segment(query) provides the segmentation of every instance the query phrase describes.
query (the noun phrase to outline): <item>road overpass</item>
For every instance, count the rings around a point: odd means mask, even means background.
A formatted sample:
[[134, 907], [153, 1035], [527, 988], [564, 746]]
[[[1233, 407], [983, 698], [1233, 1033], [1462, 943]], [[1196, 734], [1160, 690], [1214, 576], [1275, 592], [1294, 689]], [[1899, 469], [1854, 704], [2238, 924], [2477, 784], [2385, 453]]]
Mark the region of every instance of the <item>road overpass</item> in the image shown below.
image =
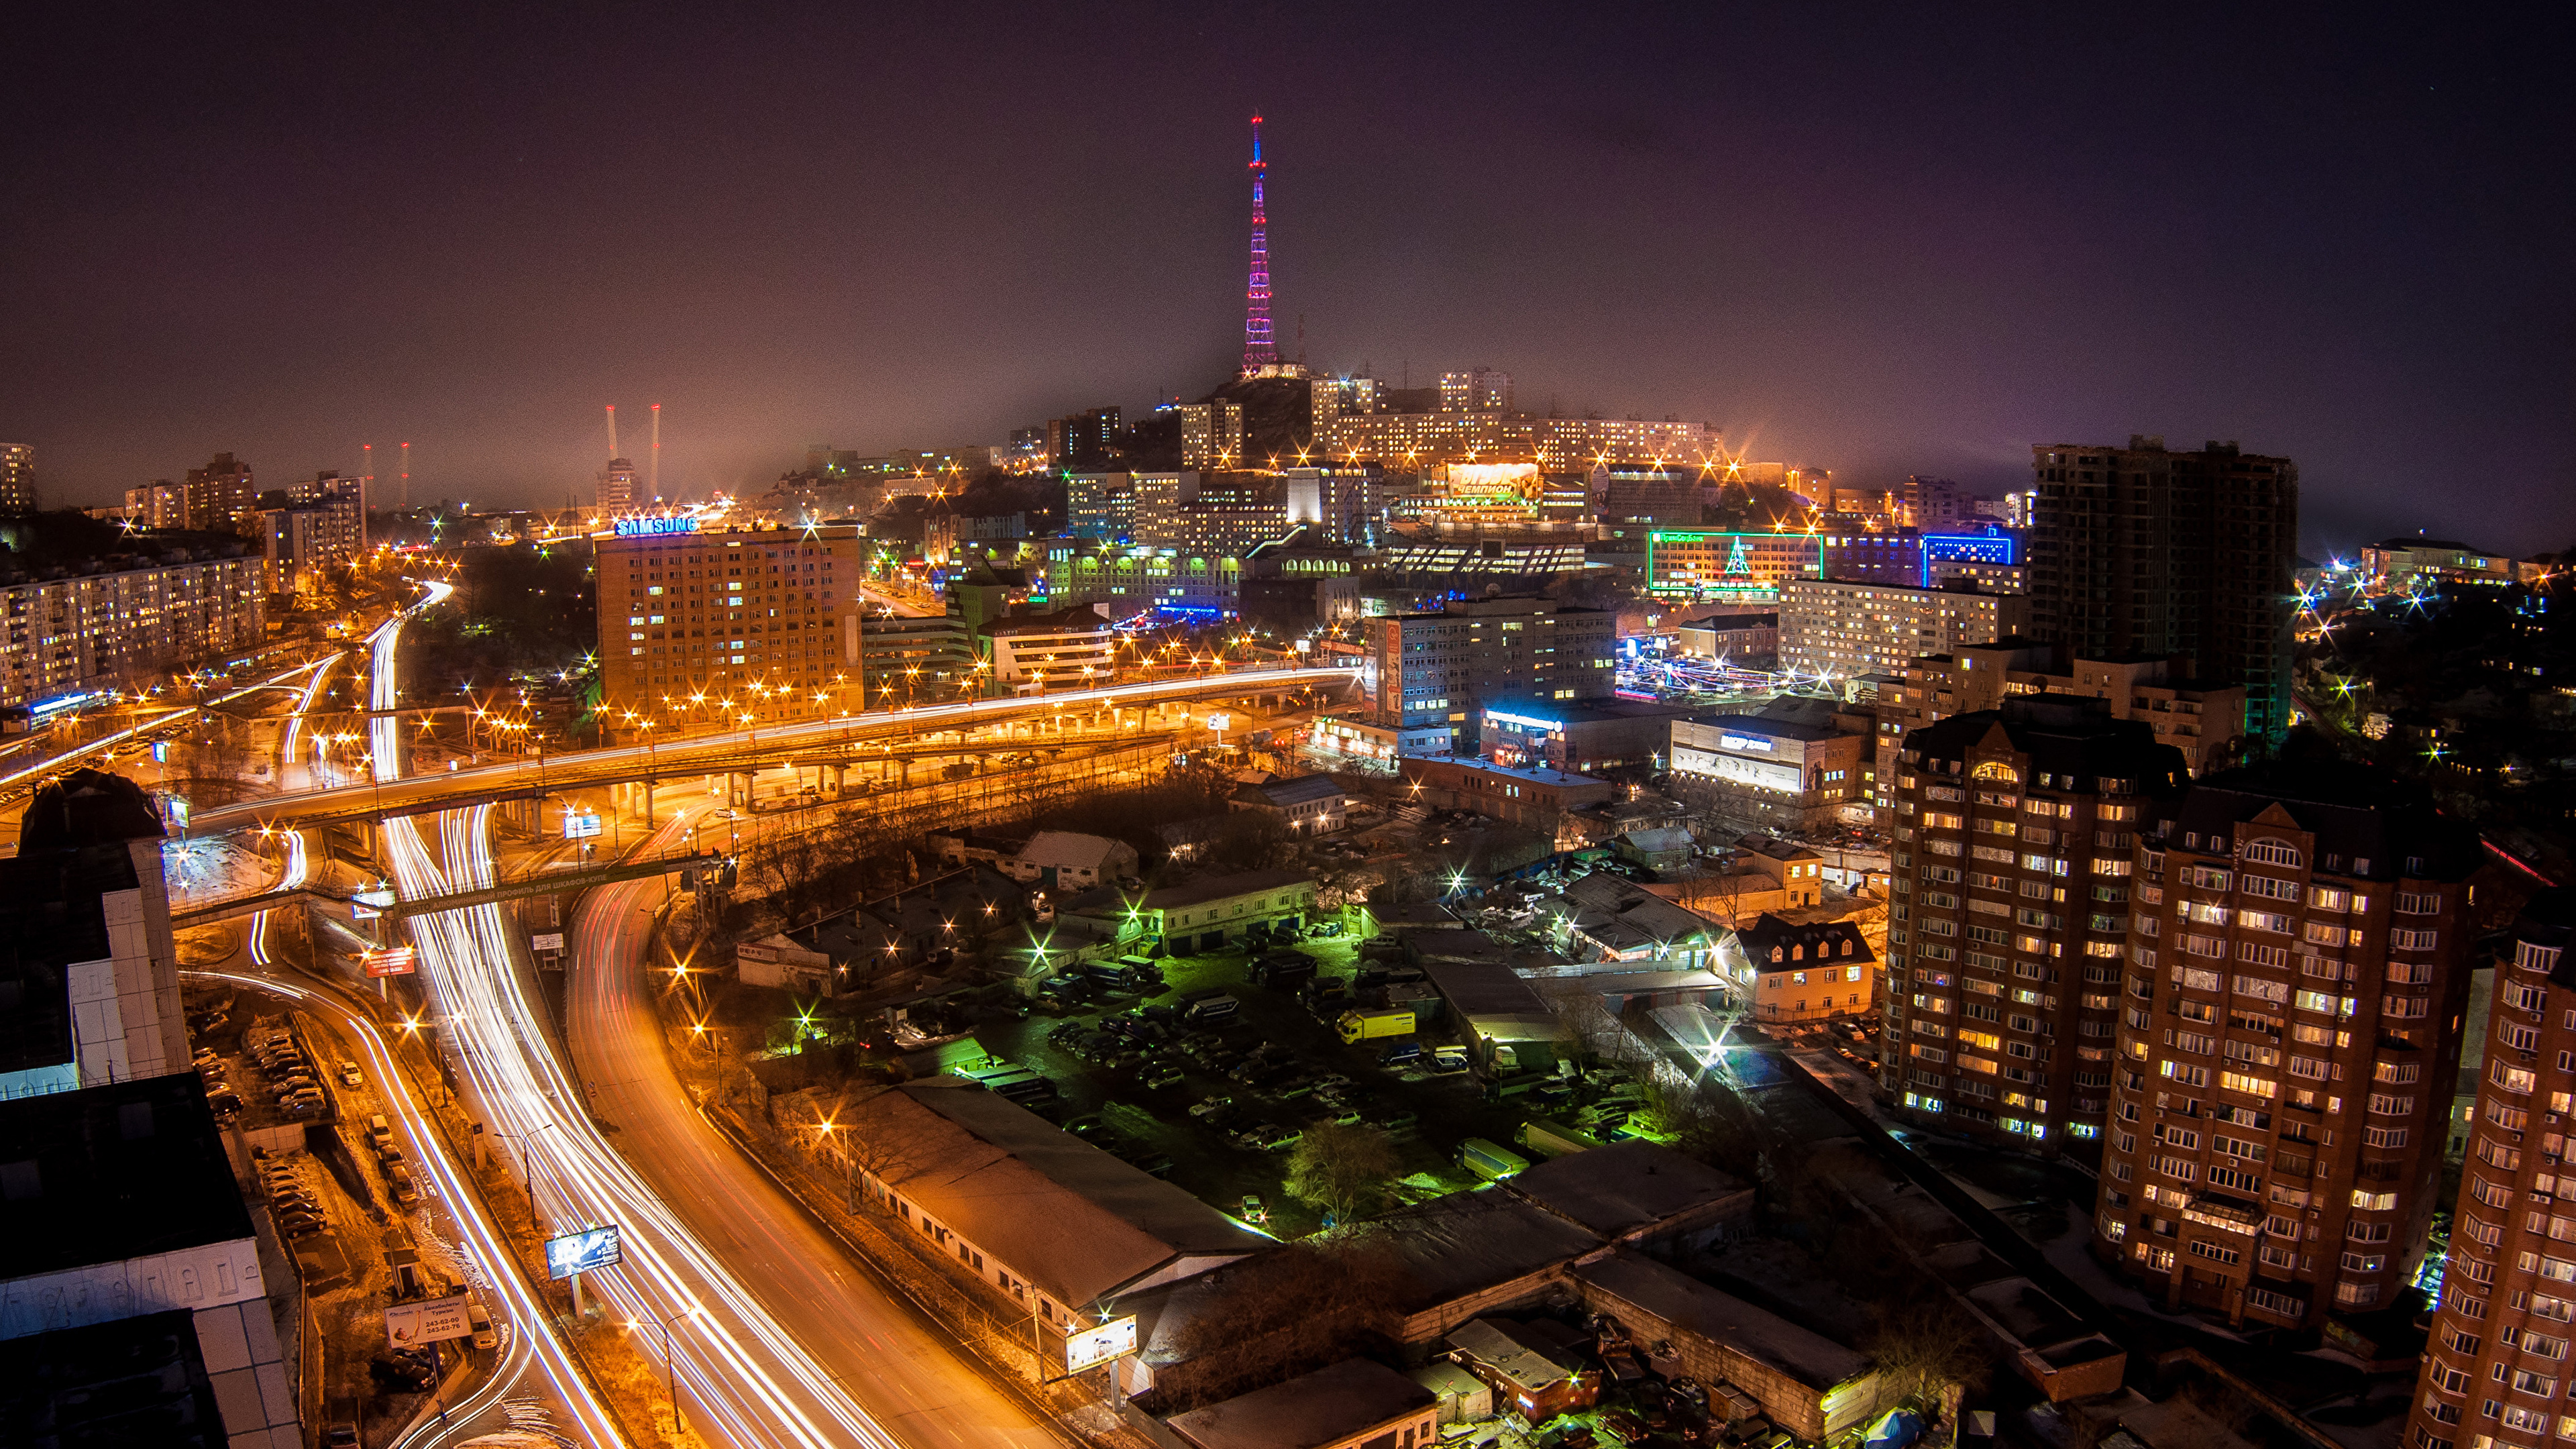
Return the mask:
[[1254, 669], [1043, 695], [969, 701], [729, 732], [661, 744], [639, 744], [506, 761], [484, 766], [263, 798], [198, 812], [188, 829], [193, 834], [415, 814], [465, 804], [637, 781], [729, 773], [839, 746], [939, 732], [973, 730], [997, 723], [1113, 709], [1338, 690], [1356, 685], [1357, 668]]

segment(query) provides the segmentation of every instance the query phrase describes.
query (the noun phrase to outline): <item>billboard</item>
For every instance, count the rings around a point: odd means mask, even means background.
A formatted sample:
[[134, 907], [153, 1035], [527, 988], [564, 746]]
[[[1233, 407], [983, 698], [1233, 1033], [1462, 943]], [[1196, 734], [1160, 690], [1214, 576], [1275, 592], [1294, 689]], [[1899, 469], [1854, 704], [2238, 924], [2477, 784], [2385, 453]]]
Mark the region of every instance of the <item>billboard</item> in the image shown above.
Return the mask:
[[393, 1305], [386, 1309], [385, 1321], [389, 1342], [396, 1349], [420, 1346], [439, 1341], [464, 1338], [471, 1336], [466, 1294], [458, 1293], [441, 1298]]
[[1065, 1341], [1066, 1369], [1068, 1373], [1078, 1372], [1136, 1352], [1138, 1338], [1137, 1319], [1133, 1314], [1098, 1324], [1076, 1329], [1067, 1333]]
[[414, 949], [409, 946], [383, 949], [369, 949], [362, 954], [362, 963], [366, 975], [375, 978], [414, 974], [416, 966]]
[[619, 1226], [612, 1224], [551, 1239], [546, 1243], [546, 1255], [551, 1279], [560, 1279], [614, 1265], [622, 1261]]
[[564, 838], [568, 840], [596, 837], [604, 833], [601, 818], [595, 813], [576, 814], [567, 809], [564, 819], [563, 828]]

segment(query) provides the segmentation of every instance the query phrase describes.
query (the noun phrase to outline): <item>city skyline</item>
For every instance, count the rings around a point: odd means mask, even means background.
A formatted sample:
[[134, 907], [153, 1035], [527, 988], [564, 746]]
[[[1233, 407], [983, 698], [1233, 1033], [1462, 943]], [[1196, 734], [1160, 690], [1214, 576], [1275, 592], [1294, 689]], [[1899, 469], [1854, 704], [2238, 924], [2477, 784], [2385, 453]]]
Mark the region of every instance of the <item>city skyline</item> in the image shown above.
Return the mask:
[[[2537, 252], [2564, 200], [2515, 179], [2550, 168], [2514, 36], [2405, 33], [2364, 22], [2330, 39], [2214, 18], [2131, 32], [2057, 17], [1893, 24], [1846, 36], [1822, 20], [1629, 21], [1536, 41], [1378, 20], [1323, 35], [1163, 13], [1126, 27], [1172, 41], [1141, 60], [1117, 42], [1006, 14], [883, 35], [877, 55], [980, 59], [849, 88], [823, 59], [838, 32], [821, 18], [601, 35], [571, 21], [506, 32], [466, 20], [418, 30], [164, 29], [146, 42], [73, 29], [44, 36], [7, 145], [19, 224], [1, 240], [25, 344], [0, 373], [0, 436], [33, 444], [48, 497], [97, 504], [226, 449], [279, 476], [355, 467], [360, 443], [414, 442], [414, 496], [539, 507], [591, 491], [602, 401], [666, 404], [666, 492], [762, 485], [822, 437], [872, 451], [1002, 441], [1011, 428], [1102, 402], [1201, 394], [1237, 369], [1243, 319], [1244, 121], [1264, 115], [1276, 333], [1282, 356], [1427, 386], [1441, 371], [1488, 364], [1515, 374], [1523, 408], [1714, 421], [1734, 449], [1822, 468], [1863, 487], [1926, 472], [1991, 493], [2025, 485], [2029, 447], [2045, 440], [2228, 439], [2302, 463], [2302, 546], [2346, 545], [2420, 527], [2519, 553], [2565, 543], [2563, 369], [2549, 344], [2567, 295]], [[1165, 103], [1116, 119], [1041, 86], [1003, 106], [967, 74], [1012, 75], [1041, 55]], [[324, 124], [289, 75], [370, 73], [367, 105]], [[2107, 68], [2170, 78], [2127, 99], [2019, 78]], [[133, 93], [112, 118], [71, 101], [112, 52]], [[1713, 45], [1759, 84], [1706, 86], [1683, 59]], [[2244, 88], [2196, 61], [2209, 48], [2246, 56]]]

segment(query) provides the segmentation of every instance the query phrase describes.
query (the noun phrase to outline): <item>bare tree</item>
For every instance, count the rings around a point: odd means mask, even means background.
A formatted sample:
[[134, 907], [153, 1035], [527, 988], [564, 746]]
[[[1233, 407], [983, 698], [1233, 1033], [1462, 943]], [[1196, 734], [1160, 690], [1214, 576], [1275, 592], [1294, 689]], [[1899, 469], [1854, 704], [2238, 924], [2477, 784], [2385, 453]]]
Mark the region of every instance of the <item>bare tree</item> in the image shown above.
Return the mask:
[[1400, 1170], [1400, 1159], [1386, 1133], [1364, 1126], [1321, 1123], [1307, 1129], [1291, 1155], [1286, 1185], [1290, 1195], [1330, 1211], [1338, 1222], [1349, 1222], [1375, 1203]]
[[1211, 1286], [1209, 1299], [1176, 1333], [1179, 1361], [1157, 1371], [1154, 1410], [1159, 1414], [1181, 1412], [1353, 1356], [1391, 1348], [1404, 1308], [1419, 1290], [1402, 1259], [1382, 1244], [1362, 1241], [1310, 1241], [1267, 1253], [1219, 1271]]
[[1982, 1391], [1991, 1375], [1992, 1352], [1986, 1332], [1945, 1293], [1918, 1297], [1884, 1307], [1878, 1326], [1863, 1345], [1879, 1376], [1880, 1401], [1883, 1406], [1910, 1399], [1924, 1405], [1948, 1408], [1963, 1395]]

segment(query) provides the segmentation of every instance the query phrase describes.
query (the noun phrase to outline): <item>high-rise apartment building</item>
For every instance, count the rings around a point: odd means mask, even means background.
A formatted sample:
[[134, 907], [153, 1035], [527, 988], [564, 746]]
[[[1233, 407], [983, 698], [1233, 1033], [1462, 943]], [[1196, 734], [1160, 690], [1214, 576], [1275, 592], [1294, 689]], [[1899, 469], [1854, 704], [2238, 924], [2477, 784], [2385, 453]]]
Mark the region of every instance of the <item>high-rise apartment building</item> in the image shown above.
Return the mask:
[[364, 554], [366, 541], [362, 480], [324, 471], [290, 486], [288, 508], [259, 510], [259, 535], [263, 541], [266, 588], [272, 593], [318, 591], [332, 570], [354, 566]]
[[1397, 728], [1419, 728], [1445, 723], [1452, 729], [1453, 749], [1463, 742], [1471, 753], [1478, 733], [1473, 717], [1485, 699], [1509, 696], [1547, 701], [1609, 698], [1614, 692], [1615, 615], [1608, 611], [1555, 604], [1542, 598], [1507, 596], [1453, 601], [1443, 611], [1367, 619], [1367, 648], [1376, 673], [1374, 723]]
[[0, 443], [0, 515], [17, 515], [36, 511], [37, 499], [34, 476], [34, 449], [28, 444]]
[[256, 534], [258, 491], [251, 468], [228, 452], [216, 454], [206, 467], [189, 470], [186, 481], [188, 527], [202, 531], [238, 532], [247, 535]]
[[1882, 829], [1895, 824], [1894, 758], [1906, 733], [1950, 716], [1998, 708], [2006, 697], [2028, 694], [2071, 694], [2099, 700], [2112, 718], [2144, 720], [2159, 741], [2182, 750], [2194, 778], [2236, 762], [2242, 753], [2244, 692], [2241, 686], [2208, 683], [2182, 676], [2178, 661], [2156, 656], [2134, 656], [2112, 661], [2078, 659], [2065, 664], [2061, 648], [2017, 635], [1915, 659], [1878, 689], [1872, 706], [1877, 714], [1876, 811]]
[[1243, 410], [1239, 402], [1219, 397], [1208, 402], [1178, 407], [1182, 439], [1181, 460], [1183, 469], [1228, 469], [1241, 466], [1243, 459]]
[[698, 533], [689, 519], [629, 518], [594, 537], [600, 667], [604, 702], [616, 710], [650, 711], [663, 731], [700, 717], [668, 702], [721, 696], [737, 719], [747, 713], [758, 722], [820, 718], [858, 708], [854, 694], [845, 691], [849, 667], [857, 663], [861, 564], [866, 547], [854, 525]]
[[613, 520], [631, 510], [637, 502], [636, 487], [636, 470], [630, 459], [614, 457], [608, 460], [597, 480], [596, 504], [599, 517], [604, 520]]
[[1067, 532], [1075, 538], [1093, 541], [1120, 542], [1133, 538], [1136, 521], [1137, 496], [1134, 476], [1124, 472], [1072, 473], [1065, 475], [1067, 499]]
[[129, 518], [142, 527], [159, 530], [186, 530], [189, 526], [188, 493], [184, 485], [167, 480], [162, 480], [126, 491], [126, 511]]
[[1047, 428], [1047, 452], [1050, 466], [1060, 471], [1107, 472], [1118, 467], [1122, 456], [1118, 441], [1123, 432], [1122, 411], [1116, 407], [1102, 407], [1048, 421]]
[[255, 649], [264, 639], [262, 561], [250, 544], [238, 543], [244, 556], [161, 562], [46, 580], [0, 578], [0, 705], [29, 705], [95, 689], [139, 686], [172, 665]]
[[1930, 588], [1790, 577], [1779, 582], [1780, 663], [1793, 671], [1846, 679], [1873, 673], [1894, 673], [1916, 658], [1979, 644], [2024, 631], [2031, 618], [2031, 602], [2026, 595], [1986, 593], [1965, 587]]
[[1907, 734], [1898, 761], [1883, 1089], [1902, 1114], [1975, 1138], [2052, 1153], [2066, 1137], [2099, 1137], [2108, 1112], [2136, 833], [2158, 800], [2181, 788], [2185, 762], [2140, 722], [2115, 720], [2094, 701], [2042, 695], [2007, 698], [1998, 709], [1954, 716]]
[[2419, 1266], [2438, 1177], [2469, 989], [2472, 883], [2483, 857], [2474, 833], [2384, 778], [2347, 767], [2300, 763], [2229, 772], [2193, 784], [2142, 836], [2132, 877], [2115, 1080], [2092, 1249], [2166, 1302], [2270, 1326], [2321, 1327], [2329, 1313], [2390, 1306]]
[[1479, 367], [1467, 371], [1443, 373], [1439, 385], [1440, 410], [1445, 413], [1490, 412], [1509, 413], [1513, 404], [1512, 377], [1507, 373]]
[[2199, 677], [2246, 687], [2249, 734], [2277, 740], [2289, 719], [2297, 501], [2296, 468], [2290, 459], [2242, 454], [2234, 443], [2211, 443], [2199, 452], [2169, 452], [2160, 438], [2140, 435], [2123, 447], [2035, 443], [2033, 453], [2036, 491], [2029, 545], [2029, 586], [2036, 606], [2033, 633], [2091, 659], [2137, 652], [2190, 656]]
[[2526, 903], [2504, 944], [2485, 1038], [2468, 1044], [2481, 1063], [2470, 1138], [2434, 1320], [2414, 1404], [2398, 1443], [2408, 1449], [2461, 1449], [2467, 1445], [2532, 1445], [2576, 1437], [2576, 1407], [2567, 1402], [2576, 1329], [2576, 1215], [2557, 1211], [2576, 1200], [2576, 1174], [2568, 1173], [2567, 1134], [2576, 1112], [2576, 965], [2565, 954], [2576, 927], [2576, 893], [2550, 889]]

